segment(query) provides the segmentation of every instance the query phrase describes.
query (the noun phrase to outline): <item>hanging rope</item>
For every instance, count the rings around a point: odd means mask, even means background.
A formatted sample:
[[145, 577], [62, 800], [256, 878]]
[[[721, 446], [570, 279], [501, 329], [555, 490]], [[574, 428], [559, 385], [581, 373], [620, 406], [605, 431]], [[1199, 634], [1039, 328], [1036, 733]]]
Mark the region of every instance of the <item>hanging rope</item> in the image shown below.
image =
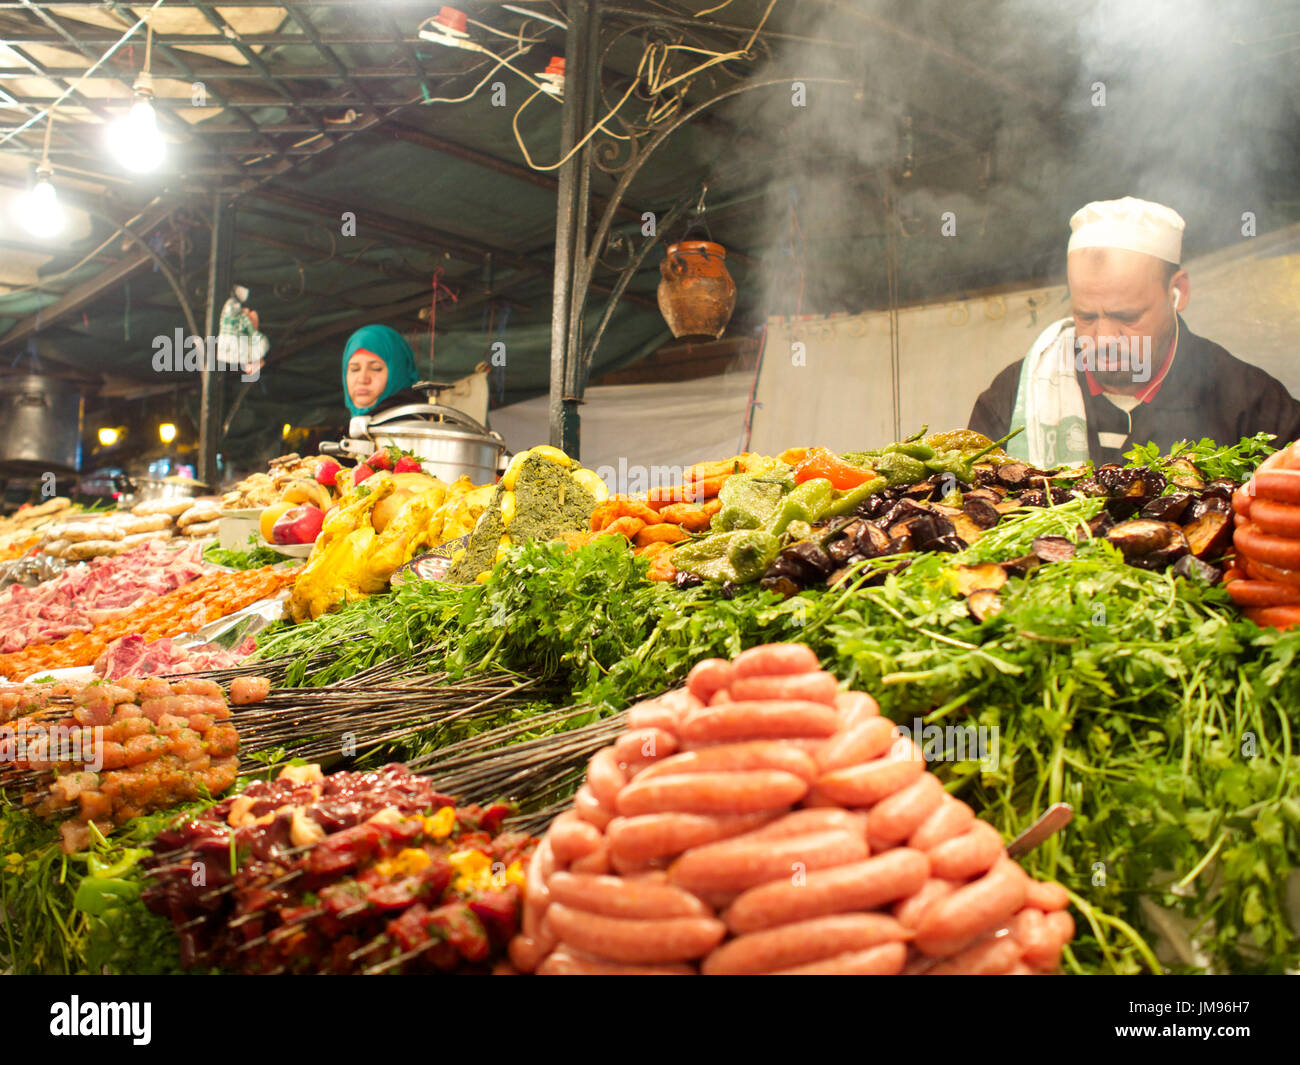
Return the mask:
[[434, 378], [434, 363], [436, 312], [440, 297], [445, 294], [453, 303], [458, 301], [458, 296], [454, 291], [441, 283], [443, 271], [440, 267], [434, 270], [432, 278], [432, 295], [429, 318], [429, 330], [430, 338], [429, 342], [430, 380]]

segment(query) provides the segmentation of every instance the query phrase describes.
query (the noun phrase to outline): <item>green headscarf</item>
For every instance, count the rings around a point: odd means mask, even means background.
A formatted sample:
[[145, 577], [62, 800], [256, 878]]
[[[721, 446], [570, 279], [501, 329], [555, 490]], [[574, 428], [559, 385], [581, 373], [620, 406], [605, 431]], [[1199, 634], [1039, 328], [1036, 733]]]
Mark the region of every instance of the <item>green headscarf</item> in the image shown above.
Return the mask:
[[[342, 371], [345, 402], [353, 416], [367, 414], [393, 395], [411, 386], [419, 379], [411, 347], [397, 331], [388, 326], [375, 324], [362, 327], [352, 334], [345, 347], [342, 360]], [[387, 387], [379, 398], [369, 407], [362, 409], [355, 405], [347, 389], [347, 369], [350, 358], [357, 350], [365, 349], [382, 359], [388, 370]]]

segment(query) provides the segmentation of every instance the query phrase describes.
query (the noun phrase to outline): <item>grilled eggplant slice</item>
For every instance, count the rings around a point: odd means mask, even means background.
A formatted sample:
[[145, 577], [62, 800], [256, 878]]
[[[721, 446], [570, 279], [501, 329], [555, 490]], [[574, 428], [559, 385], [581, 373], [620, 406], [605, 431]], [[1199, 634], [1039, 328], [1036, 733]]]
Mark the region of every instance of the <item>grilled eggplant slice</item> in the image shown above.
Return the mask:
[[1207, 559], [1221, 556], [1232, 542], [1233, 523], [1229, 513], [1213, 510], [1205, 513], [1182, 528], [1190, 551], [1197, 559]]
[[1186, 579], [1199, 580], [1212, 585], [1219, 584], [1223, 576], [1223, 570], [1219, 567], [1212, 565], [1201, 560], [1191, 553], [1177, 560], [1172, 567], [1173, 574]]
[[1067, 561], [1075, 557], [1076, 545], [1065, 537], [1059, 536], [1042, 536], [1035, 539], [1032, 544], [1032, 551], [1041, 560], [1046, 563]]
[[967, 597], [981, 589], [995, 591], [1003, 586], [1008, 579], [1006, 571], [1001, 565], [990, 563], [973, 566], [959, 566], [952, 568], [957, 580], [959, 594]]
[[1002, 612], [1003, 604], [998, 594], [994, 589], [985, 588], [974, 591], [967, 600], [967, 607], [973, 617], [978, 621], [982, 622]]
[[1156, 497], [1140, 509], [1140, 517], [1159, 521], [1178, 522], [1182, 520], [1184, 513], [1197, 501], [1191, 492], [1182, 491]]
[[1146, 519], [1121, 522], [1111, 528], [1106, 535], [1107, 540], [1118, 548], [1129, 561], [1180, 546], [1186, 554], [1187, 542], [1181, 528], [1171, 523]]
[[[979, 530], [985, 530], [993, 527], [999, 522], [1001, 517], [993, 502], [983, 498], [972, 498], [968, 495], [965, 500], [963, 510], [965, 516], [974, 527]], [[959, 528], [958, 532], [966, 539], [970, 539]], [[954, 517], [954, 525], [958, 524]]]
[[1196, 467], [1189, 459], [1179, 458], [1174, 460], [1166, 467], [1169, 481], [1183, 488], [1198, 490], [1206, 487], [1205, 483]]

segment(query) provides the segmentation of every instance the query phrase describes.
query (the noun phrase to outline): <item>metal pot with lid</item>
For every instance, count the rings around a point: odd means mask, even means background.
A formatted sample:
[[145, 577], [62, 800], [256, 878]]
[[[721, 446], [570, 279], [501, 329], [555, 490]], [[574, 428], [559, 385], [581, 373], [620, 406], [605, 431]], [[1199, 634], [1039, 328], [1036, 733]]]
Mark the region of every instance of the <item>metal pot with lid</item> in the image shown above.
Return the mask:
[[492, 483], [503, 469], [507, 448], [503, 438], [459, 410], [434, 403], [405, 404], [376, 414], [353, 417], [349, 426], [349, 437], [337, 444], [326, 443], [319, 446], [322, 453], [364, 461], [379, 448], [394, 446], [410, 453], [420, 460], [428, 473], [449, 482], [465, 476], [478, 485]]
[[80, 468], [83, 397], [77, 384], [47, 374], [25, 373], [0, 378], [0, 471], [9, 473], [70, 472]]
[[209, 486], [196, 480], [180, 477], [152, 478], [127, 476], [125, 480], [125, 491], [119, 503], [120, 507], [127, 508], [144, 502], [194, 499], [209, 492]]

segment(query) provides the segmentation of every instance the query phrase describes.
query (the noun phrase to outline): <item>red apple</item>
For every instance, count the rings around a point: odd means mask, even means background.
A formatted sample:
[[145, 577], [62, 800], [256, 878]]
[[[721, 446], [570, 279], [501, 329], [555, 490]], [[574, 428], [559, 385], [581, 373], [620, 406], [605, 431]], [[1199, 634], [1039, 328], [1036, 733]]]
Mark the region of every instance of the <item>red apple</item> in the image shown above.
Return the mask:
[[275, 544], [282, 545], [308, 544], [314, 542], [320, 532], [324, 518], [323, 512], [312, 504], [304, 504], [289, 509], [273, 524], [272, 537]]
[[341, 469], [341, 465], [334, 460], [327, 458], [321, 463], [316, 476], [316, 481], [320, 484], [327, 487], [334, 487], [337, 476]]

